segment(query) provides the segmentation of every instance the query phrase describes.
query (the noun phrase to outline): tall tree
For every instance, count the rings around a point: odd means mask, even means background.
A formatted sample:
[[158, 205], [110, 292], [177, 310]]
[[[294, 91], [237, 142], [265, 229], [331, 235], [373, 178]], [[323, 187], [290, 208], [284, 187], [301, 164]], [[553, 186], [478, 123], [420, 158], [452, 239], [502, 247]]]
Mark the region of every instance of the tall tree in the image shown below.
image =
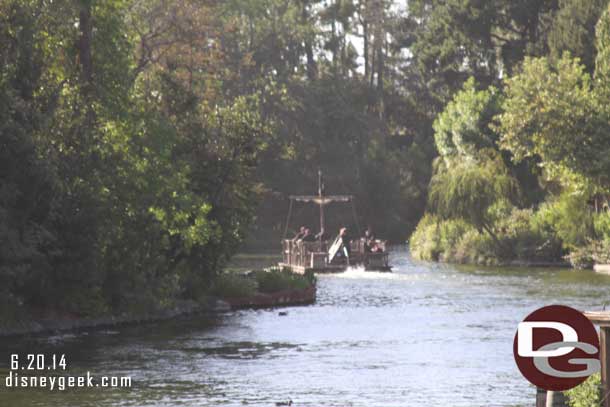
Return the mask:
[[411, 50], [416, 69], [424, 80], [429, 91], [437, 101], [439, 107], [448, 102], [452, 94], [472, 75], [483, 86], [498, 83], [501, 77], [512, 72], [525, 55], [544, 55], [546, 40], [545, 18], [557, 7], [556, 0], [517, 1], [505, 0], [482, 1], [476, 0], [451, 0], [447, 1], [425, 0], [410, 1], [407, 18], [410, 26], [415, 26], [414, 41]]
[[554, 15], [549, 32], [548, 39], [551, 57], [559, 59], [566, 50], [571, 53], [574, 57], [578, 57], [585, 66], [589, 73], [593, 73], [596, 58], [595, 29], [597, 23], [608, 2], [607, 0], [591, 0], [586, 2], [575, 0], [559, 0], [559, 8]]
[[[547, 170], [550, 177], [557, 177], [567, 171], [588, 179], [598, 185], [609, 185], [608, 170], [608, 123], [604, 116], [593, 86], [590, 75], [585, 72], [585, 67], [566, 54], [556, 63], [549, 62], [548, 58], [526, 59], [522, 72], [506, 81], [506, 102], [504, 106], [504, 113], [500, 116], [502, 136], [501, 143], [508, 150], [512, 152], [516, 161], [536, 155]], [[565, 181], [573, 180], [573, 177], [563, 177]]]

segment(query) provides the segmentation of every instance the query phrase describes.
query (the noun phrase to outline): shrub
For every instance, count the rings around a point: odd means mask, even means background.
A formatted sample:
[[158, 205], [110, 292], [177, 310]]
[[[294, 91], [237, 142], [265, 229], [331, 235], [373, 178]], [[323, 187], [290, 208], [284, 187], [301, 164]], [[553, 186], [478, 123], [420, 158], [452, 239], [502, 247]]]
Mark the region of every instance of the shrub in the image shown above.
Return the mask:
[[211, 288], [211, 294], [223, 298], [234, 298], [251, 296], [256, 293], [256, 281], [244, 275], [233, 273], [224, 273], [215, 278]]
[[594, 264], [610, 264], [610, 239], [605, 239], [603, 240], [590, 240], [588, 244], [582, 247], [573, 249], [568, 256], [566, 256], [573, 266], [580, 269], [592, 268]]
[[417, 259], [428, 261], [452, 261], [454, 251], [460, 240], [467, 231], [474, 229], [461, 220], [440, 220], [432, 215], [426, 214], [422, 219], [418, 225], [410, 240], [410, 247], [412, 255]]
[[601, 405], [601, 377], [599, 373], [593, 375], [580, 385], [564, 393], [567, 395], [570, 407], [595, 407]]
[[586, 201], [581, 195], [565, 192], [554, 200], [543, 204], [540, 208], [537, 214], [537, 221], [542, 225], [550, 225], [559, 239], [563, 242], [563, 246], [567, 249], [572, 249], [586, 245], [588, 239], [594, 235], [593, 215], [587, 206]]
[[499, 261], [496, 251], [497, 247], [489, 235], [481, 233], [471, 228], [460, 240], [456, 246], [454, 255], [449, 259], [446, 260], [449, 261], [459, 263], [469, 263], [485, 265], [496, 265]]
[[566, 257], [574, 269], [592, 269], [595, 262], [591, 248], [592, 247], [587, 246], [587, 247], [576, 248], [571, 251]]
[[73, 287], [64, 287], [64, 293], [65, 293], [59, 303], [61, 309], [69, 310], [73, 313], [83, 317], [95, 317], [109, 313], [109, 309], [105, 302], [100, 289], [96, 287], [85, 287], [75, 286]]
[[605, 212], [594, 215], [593, 221], [595, 233], [596, 236], [602, 239], [610, 240], [610, 214]]
[[474, 231], [474, 228], [461, 220], [447, 220], [439, 223], [439, 240], [441, 253], [439, 257], [442, 261], [450, 262], [453, 261], [454, 255], [459, 242], [461, 241], [466, 233], [470, 231]]
[[554, 230], [544, 223], [538, 220], [538, 213], [531, 209], [525, 209], [513, 208], [508, 216], [501, 220], [498, 227], [501, 238], [505, 243], [503, 246], [510, 248], [510, 252], [503, 255], [514, 259], [525, 260], [552, 261], [561, 259], [563, 252], [561, 242], [557, 237]]
[[589, 247], [591, 248], [592, 256], [595, 262], [599, 264], [606, 264], [610, 263], [610, 237], [609, 239], [599, 240], [590, 242]]
[[246, 274], [234, 273], [225, 273], [218, 276], [214, 281], [211, 287], [210, 294], [223, 298], [231, 298], [246, 297], [254, 295], [258, 292], [265, 293], [273, 293], [285, 290], [299, 290], [308, 288], [315, 283], [315, 277], [312, 272], [304, 275], [294, 273], [288, 270], [277, 268], [268, 268], [270, 269], [252, 271]]
[[494, 264], [498, 262], [492, 259], [497, 258], [493, 240], [488, 235], [482, 234], [462, 220], [453, 219], [449, 220], [440, 220], [431, 214], [426, 214], [418, 225], [410, 240], [411, 253], [416, 259], [428, 261], [437, 261], [461, 263]]
[[553, 261], [560, 260], [564, 252], [560, 240], [548, 223], [545, 216], [541, 217], [531, 209], [519, 209], [505, 202], [496, 204], [490, 208], [490, 218], [494, 219], [493, 230], [498, 239], [496, 242], [488, 233], [480, 232], [462, 220], [442, 220], [427, 214], [420, 222], [416, 230], [411, 237], [411, 251], [414, 257], [421, 260], [492, 265], [515, 259], [524, 260]]
[[264, 270], [254, 272], [255, 281], [257, 282], [259, 291], [265, 293], [272, 293], [284, 290], [293, 289], [297, 290], [309, 287], [313, 282], [312, 277], [293, 273], [287, 270], [283, 270], [276, 268]]
[[437, 218], [427, 213], [419, 222], [409, 241], [411, 254], [412, 254], [414, 258], [427, 261], [437, 261], [441, 252], [440, 239], [439, 222]]

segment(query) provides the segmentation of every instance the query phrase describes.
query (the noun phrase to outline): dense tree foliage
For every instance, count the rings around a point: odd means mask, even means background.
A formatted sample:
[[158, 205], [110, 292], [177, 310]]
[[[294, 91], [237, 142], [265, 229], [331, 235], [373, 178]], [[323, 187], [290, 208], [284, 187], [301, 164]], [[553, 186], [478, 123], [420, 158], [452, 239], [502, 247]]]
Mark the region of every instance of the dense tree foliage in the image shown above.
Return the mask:
[[477, 161], [462, 158], [460, 161], [452, 160], [445, 164], [445, 168], [439, 169], [431, 181], [429, 196], [431, 209], [442, 218], [449, 219], [461, 219], [474, 226], [477, 230], [487, 232], [499, 244], [498, 237], [492, 228], [493, 222], [489, 209], [500, 200], [510, 201], [517, 194], [516, 183], [507, 171], [501, 159], [485, 158]]
[[507, 80], [506, 85], [507, 98], [501, 118], [502, 144], [513, 156], [517, 162], [525, 157], [537, 156], [550, 173], [561, 168], [604, 184], [607, 171], [608, 144], [604, 142], [607, 137], [609, 124], [600, 113], [600, 107], [593, 88], [591, 79], [577, 59], [573, 59], [567, 54], [552, 67], [546, 57], [525, 61], [522, 72]]
[[[610, 184], [608, 178], [610, 167], [610, 117], [608, 113], [608, 51], [610, 12], [606, 1], [579, 2], [559, 1], [557, 10], [539, 26], [547, 30], [547, 47], [527, 55], [498, 86], [476, 92], [474, 85], [485, 86], [486, 80], [471, 79], [439, 115], [434, 126], [437, 149], [445, 161], [461, 156], [460, 167], [470, 162], [468, 170], [439, 165], [430, 185], [430, 210], [437, 218], [427, 217], [421, 222], [413, 241], [416, 254], [423, 258], [440, 257], [451, 260], [479, 261], [474, 257], [456, 253], [439, 243], [431, 246], [427, 241], [434, 223], [462, 220], [480, 230], [485, 223], [485, 231], [497, 245], [486, 252], [485, 262], [518, 259], [539, 259], [555, 261], [564, 253], [577, 265], [588, 265], [596, 261], [607, 262]], [[513, 235], [503, 219], [523, 224], [520, 242], [530, 240], [531, 248], [523, 247], [505, 251], [500, 242], [514, 242]], [[513, 174], [519, 187], [521, 198], [506, 204], [505, 189], [492, 188], [498, 183], [503, 184], [507, 170]], [[480, 164], [480, 158], [488, 155], [490, 150], [504, 158], [504, 166], [483, 176], [485, 165]], [[486, 247], [485, 239], [477, 240], [466, 234], [456, 244], [477, 253]], [[439, 228], [446, 233], [453, 233], [456, 228]], [[498, 102], [490, 103], [492, 94]], [[561, 250], [547, 249], [560, 245]]]
[[[5, 310], [34, 305], [80, 313], [119, 312], [166, 305], [178, 298], [199, 298], [247, 236], [250, 246], [275, 248], [283, 230], [288, 195], [314, 192], [319, 167], [326, 173], [326, 191], [355, 194], [358, 217], [354, 223], [348, 209], [330, 209], [329, 228], [370, 224], [393, 241], [403, 241], [426, 212], [413, 246], [426, 247], [435, 227], [452, 235], [440, 245], [460, 247], [462, 260], [474, 261], [495, 256], [553, 258], [609, 239], [606, 215], [609, 194], [610, 18], [607, 1], [545, 0], [414, 0], [407, 2], [384, 0], [235, 0], [224, 1], [112, 0], [0, 0], [0, 291]], [[315, 211], [297, 207], [294, 221], [315, 225]]]
[[473, 160], [477, 158], [478, 152], [482, 149], [492, 149], [496, 147], [498, 136], [490, 125], [494, 116], [499, 113], [500, 109], [499, 99], [497, 90], [492, 87], [486, 90], [477, 91], [473, 77], [464, 84], [464, 89], [457, 93], [453, 100], [448, 103], [444, 111], [438, 115], [433, 127], [435, 131], [435, 143], [442, 159], [457, 157]]
[[[424, 209], [434, 150], [429, 108], [416, 100], [422, 89], [409, 89], [402, 71], [407, 62], [403, 13], [387, 1], [247, 0], [215, 1], [61, 0], [50, 3], [27, 0], [4, 0], [0, 3], [1, 69], [0, 73], [1, 157], [0, 219], [2, 299], [8, 303], [5, 311], [27, 305], [86, 314], [129, 311], [167, 305], [176, 298], [198, 298], [250, 233], [250, 244], [275, 247], [280, 237], [289, 194], [313, 191], [318, 167], [325, 171], [328, 191], [355, 193], [359, 216], [354, 223], [349, 208], [329, 217], [332, 229], [342, 224], [371, 224], [389, 237], [399, 241], [415, 225]], [[301, 221], [313, 224], [316, 217], [301, 208]]]
[[595, 36], [595, 28], [608, 0], [592, 0], [584, 2], [577, 0], [561, 0], [559, 3], [559, 8], [557, 12], [553, 17], [548, 36], [549, 49], [551, 57], [556, 59], [560, 58], [566, 51], [579, 58], [587, 71], [591, 74], [594, 70], [597, 51], [595, 45], [595, 41], [591, 41]]
[[[214, 71], [203, 68], [223, 66], [216, 54], [181, 66], [186, 41], [203, 41], [196, 32], [173, 43], [160, 41], [157, 50], [143, 38], [160, 25], [172, 26], [173, 22], [156, 22], [150, 15], [153, 9], [137, 9], [142, 15], [129, 14], [135, 5], [124, 1], [41, 2], [3, 1], [1, 10], [2, 60], [1, 198], [0, 202], [2, 249], [0, 271], [2, 298], [13, 306], [22, 304], [57, 308], [82, 314], [162, 306], [171, 299], [204, 289], [209, 278], [220, 268], [241, 241], [255, 213], [257, 189], [254, 170], [266, 142], [266, 128], [261, 123], [256, 95], [215, 100], [213, 105], [194, 80], [215, 82]], [[196, 78], [184, 75], [190, 70], [204, 73]]]

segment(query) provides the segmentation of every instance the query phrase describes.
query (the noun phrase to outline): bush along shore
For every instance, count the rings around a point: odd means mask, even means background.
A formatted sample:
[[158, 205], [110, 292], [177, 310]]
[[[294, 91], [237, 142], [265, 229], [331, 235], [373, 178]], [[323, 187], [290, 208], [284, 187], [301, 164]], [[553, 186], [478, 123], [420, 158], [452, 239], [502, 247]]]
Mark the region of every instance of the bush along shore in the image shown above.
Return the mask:
[[473, 77], [465, 83], [436, 118], [433, 125], [435, 146], [438, 152], [429, 186], [426, 212], [410, 239], [410, 247], [415, 259], [488, 265], [562, 265], [565, 261], [577, 268], [589, 268], [610, 263], [610, 138], [610, 5], [600, 5], [599, 14], [591, 17], [595, 35], [590, 41], [598, 58], [588, 62], [569, 53], [524, 58], [521, 66], [494, 86], [489, 86]]
[[218, 298], [222, 298], [231, 309], [244, 308], [263, 308], [276, 306], [297, 305], [304, 305], [314, 303], [316, 298], [316, 281], [313, 272], [303, 275], [294, 273], [286, 269], [274, 267], [262, 270], [251, 271], [244, 273], [225, 273], [217, 278], [213, 287], [213, 292]]
[[584, 383], [568, 391], [564, 392], [568, 399], [570, 406], [575, 407], [599, 406], [603, 400], [601, 381], [601, 375], [597, 373], [588, 378]]
[[[583, 234], [580, 245], [568, 244], [561, 237], [562, 231], [556, 232], [544, 218], [550, 208], [546, 207], [536, 211], [529, 209], [504, 208], [505, 213], [496, 220], [492, 227], [495, 232], [495, 237], [484, 231], [478, 230], [462, 220], [456, 219], [444, 220], [432, 215], [425, 215], [410, 240], [410, 249], [414, 257], [419, 260], [461, 264], [471, 264], [491, 266], [541, 267], [570, 267], [578, 269], [591, 269], [596, 265], [610, 264], [610, 239], [594, 239]], [[592, 217], [608, 216], [592, 214]]]
[[236, 309], [253, 308], [268, 308], [282, 306], [306, 305], [314, 303], [316, 298], [316, 280], [313, 274], [301, 275], [277, 268], [271, 268], [262, 270], [250, 271], [244, 273], [226, 272], [215, 278], [207, 293], [197, 301], [189, 300], [176, 300], [163, 307], [156, 307], [146, 310], [118, 315], [105, 315], [97, 317], [85, 316], [38, 309], [21, 310], [10, 318], [0, 319], [0, 336], [7, 336], [31, 334], [40, 334], [73, 330], [96, 329], [154, 322], [195, 315], [219, 313]]

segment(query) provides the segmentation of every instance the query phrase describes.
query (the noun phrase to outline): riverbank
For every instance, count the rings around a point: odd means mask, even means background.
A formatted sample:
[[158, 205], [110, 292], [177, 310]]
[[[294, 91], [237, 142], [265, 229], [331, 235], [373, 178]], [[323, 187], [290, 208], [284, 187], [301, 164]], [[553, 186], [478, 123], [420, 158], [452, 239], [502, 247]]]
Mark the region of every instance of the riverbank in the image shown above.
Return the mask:
[[175, 318], [207, 313], [219, 312], [227, 310], [227, 305], [222, 300], [210, 298], [203, 302], [187, 301], [180, 301], [170, 308], [138, 315], [111, 315], [93, 318], [85, 318], [67, 314], [52, 313], [48, 316], [35, 316], [31, 313], [26, 313], [16, 321], [8, 322], [0, 321], [0, 337], [50, 333], [94, 329], [102, 329], [128, 325], [157, 322]]
[[294, 276], [284, 271], [271, 269], [254, 271], [245, 274], [227, 273], [219, 277], [216, 283], [216, 295], [205, 297], [197, 301], [187, 300], [175, 301], [173, 306], [136, 315], [112, 315], [90, 318], [64, 313], [59, 313], [46, 310], [33, 310], [23, 311], [21, 316], [10, 322], [0, 320], [0, 337], [96, 329], [103, 329], [121, 326], [157, 322], [188, 316], [220, 313], [238, 309], [255, 308], [270, 308], [313, 304], [316, 298], [316, 286], [314, 277]]
[[603, 266], [610, 263], [610, 239], [606, 237], [603, 226], [606, 219], [594, 214], [586, 212], [590, 219], [579, 228], [571, 223], [558, 225], [547, 209], [535, 211], [514, 208], [495, 215], [488, 227], [479, 229], [462, 219], [446, 219], [430, 214], [424, 216], [410, 237], [409, 244], [413, 257], [420, 260], [457, 264], [468, 264], [484, 266], [566, 267], [572, 267], [576, 269], [594, 269], [595, 265]]
[[534, 215], [527, 211], [515, 211], [498, 221], [493, 233], [478, 230], [463, 220], [446, 220], [430, 215], [424, 216], [408, 242], [413, 257], [419, 260], [458, 264], [466, 264], [484, 266], [535, 267], [572, 267], [576, 260], [565, 256], [570, 252], [562, 246], [562, 241], [546, 228], [541, 227], [530, 218]]

